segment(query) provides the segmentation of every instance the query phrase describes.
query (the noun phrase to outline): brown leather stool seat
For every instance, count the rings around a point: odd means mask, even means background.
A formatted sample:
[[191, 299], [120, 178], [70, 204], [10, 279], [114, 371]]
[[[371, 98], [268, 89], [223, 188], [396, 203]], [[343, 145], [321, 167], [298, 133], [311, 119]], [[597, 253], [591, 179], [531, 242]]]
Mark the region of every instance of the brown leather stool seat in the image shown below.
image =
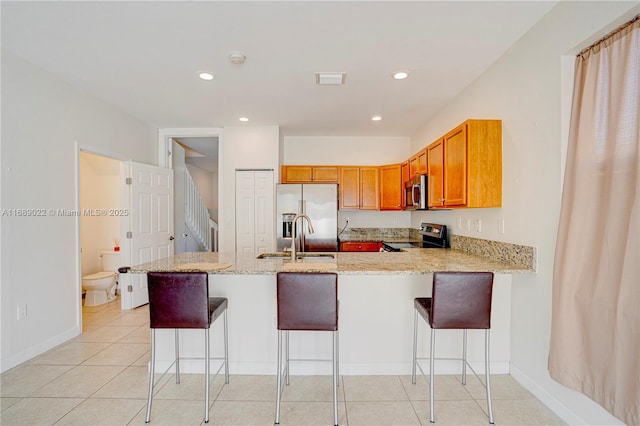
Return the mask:
[[284, 370], [285, 382], [289, 385], [289, 362], [293, 359], [289, 359], [289, 331], [329, 331], [333, 333], [333, 387], [334, 425], [338, 426], [337, 390], [339, 373], [338, 366], [338, 326], [337, 273], [278, 272], [277, 277], [277, 309], [278, 313], [277, 324], [278, 333], [277, 384], [277, 393], [275, 425], [280, 423], [280, 409], [282, 392], [283, 332], [286, 358]]
[[[424, 359], [430, 359], [430, 422], [435, 423], [434, 408], [434, 390], [435, 330], [440, 329], [463, 329], [462, 379], [462, 384], [466, 385], [466, 366], [470, 367], [475, 376], [473, 368], [468, 364], [466, 356], [467, 348], [467, 329], [485, 329], [485, 384], [478, 378], [486, 389], [489, 423], [494, 424], [491, 399], [489, 359], [489, 336], [493, 279], [493, 272], [438, 272], [433, 274], [432, 297], [428, 298], [414, 298], [414, 305], [415, 310], [414, 319], [413, 361], [412, 366], [412, 383], [416, 384], [416, 367], [421, 368], [417, 360]], [[417, 358], [417, 340], [418, 314], [429, 324], [431, 331], [430, 358]]]
[[[149, 424], [154, 387], [155, 363], [155, 329], [175, 329], [175, 360], [167, 369], [171, 368], [175, 363], [176, 373], [176, 383], [180, 383], [180, 370], [179, 329], [205, 329], [205, 343], [205, 419], [205, 423], [209, 422], [210, 364], [211, 359], [223, 361], [218, 371], [224, 366], [225, 370], [225, 383], [229, 383], [228, 358], [228, 339], [227, 312], [228, 300], [224, 298], [209, 297], [208, 276], [207, 272], [148, 272], [149, 305], [151, 336], [151, 356], [147, 408], [145, 422]], [[211, 324], [222, 315], [224, 315], [224, 358], [210, 358], [209, 335]]]

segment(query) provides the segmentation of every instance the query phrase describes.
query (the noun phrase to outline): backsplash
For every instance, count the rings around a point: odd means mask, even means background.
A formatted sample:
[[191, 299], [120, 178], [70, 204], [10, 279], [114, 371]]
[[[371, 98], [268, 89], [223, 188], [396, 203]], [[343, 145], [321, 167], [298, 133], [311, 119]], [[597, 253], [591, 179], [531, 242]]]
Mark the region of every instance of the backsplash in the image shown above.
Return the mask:
[[537, 268], [537, 254], [536, 247], [528, 246], [496, 241], [481, 239], [471, 237], [449, 234], [451, 248], [472, 254], [484, 257], [489, 257], [502, 262], [527, 266], [535, 271]]
[[[537, 254], [536, 247], [522, 245], [457, 235], [449, 234], [449, 241], [451, 249], [457, 250], [474, 255], [491, 258], [506, 263], [524, 266], [535, 271], [537, 267]], [[411, 228], [348, 228], [338, 237], [342, 241], [422, 241], [422, 236], [417, 229]]]
[[340, 240], [346, 241], [350, 240], [355, 241], [369, 241], [394, 240], [417, 241], [421, 240], [421, 237], [417, 230], [409, 228], [348, 228], [339, 236]]

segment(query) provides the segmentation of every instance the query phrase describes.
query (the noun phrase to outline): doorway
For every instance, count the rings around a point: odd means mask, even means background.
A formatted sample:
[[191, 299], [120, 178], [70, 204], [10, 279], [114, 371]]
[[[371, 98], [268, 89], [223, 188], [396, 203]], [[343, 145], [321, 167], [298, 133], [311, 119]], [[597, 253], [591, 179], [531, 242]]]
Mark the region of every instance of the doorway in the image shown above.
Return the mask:
[[[218, 196], [219, 188], [218, 167], [219, 137], [171, 137], [171, 166], [174, 172], [174, 227], [176, 231], [175, 253], [199, 251], [217, 251], [218, 211]], [[193, 206], [188, 203], [198, 204]], [[189, 215], [199, 215], [194, 217]]]
[[[103, 260], [107, 259], [116, 260], [123, 255], [120, 251], [122, 236], [122, 221], [125, 217], [114, 213], [124, 211], [123, 204], [124, 200], [122, 178], [124, 171], [125, 163], [121, 160], [86, 151], [80, 149], [79, 156], [79, 171], [78, 175], [79, 183], [79, 249], [80, 290], [82, 299], [86, 299], [86, 293], [82, 288], [82, 278], [100, 272], [118, 272], [116, 271], [106, 271]], [[82, 300], [82, 327], [93, 325], [84, 313], [104, 310], [108, 306], [102, 305], [85, 307], [85, 300]], [[109, 299], [112, 303], [106, 303], [109, 307], [119, 308], [117, 286], [107, 293], [114, 299]]]

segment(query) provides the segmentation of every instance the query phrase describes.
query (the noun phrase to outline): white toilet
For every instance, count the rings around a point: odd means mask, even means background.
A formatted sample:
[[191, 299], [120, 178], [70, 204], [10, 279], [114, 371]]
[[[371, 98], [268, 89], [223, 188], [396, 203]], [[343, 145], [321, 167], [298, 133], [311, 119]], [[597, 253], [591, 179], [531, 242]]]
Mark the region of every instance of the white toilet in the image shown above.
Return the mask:
[[115, 298], [115, 288], [117, 281], [117, 270], [120, 266], [120, 252], [116, 252], [112, 250], [103, 250], [101, 253], [102, 272], [99, 272], [82, 277], [82, 289], [86, 291], [84, 305], [87, 306], [96, 306], [101, 305]]

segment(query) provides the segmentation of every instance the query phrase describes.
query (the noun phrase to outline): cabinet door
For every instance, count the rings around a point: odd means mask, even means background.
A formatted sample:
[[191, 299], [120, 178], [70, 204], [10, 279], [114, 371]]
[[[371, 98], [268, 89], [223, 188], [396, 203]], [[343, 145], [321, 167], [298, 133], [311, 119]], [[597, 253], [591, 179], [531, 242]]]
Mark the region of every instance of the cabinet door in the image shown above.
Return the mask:
[[419, 174], [419, 166], [418, 157], [419, 156], [415, 155], [408, 160], [409, 164], [409, 172], [410, 178], [412, 178]]
[[427, 173], [427, 151], [428, 150], [424, 149], [418, 153], [417, 156], [418, 170], [418, 174], [422, 175]]
[[380, 210], [400, 210], [402, 207], [402, 173], [400, 164], [381, 166], [380, 169]]
[[401, 165], [401, 195], [402, 209], [406, 209], [406, 194], [404, 190], [404, 186], [405, 184], [409, 179], [410, 174], [409, 173], [409, 163], [410, 162], [406, 161]]
[[340, 210], [355, 209], [359, 209], [360, 192], [360, 176], [358, 167], [340, 167], [340, 181], [339, 185], [340, 195]]
[[380, 206], [379, 201], [379, 172], [378, 167], [360, 167], [360, 210], [378, 210]]
[[376, 242], [341, 242], [340, 247], [340, 251], [347, 252], [378, 252], [382, 243]]
[[282, 175], [281, 179], [282, 183], [311, 183], [313, 178], [312, 167], [310, 166], [282, 166]]
[[444, 170], [444, 156], [443, 141], [440, 140], [428, 146], [426, 150], [428, 154], [427, 170], [428, 178], [428, 198], [427, 203], [429, 207], [439, 207], [443, 206], [444, 198], [443, 190]]
[[467, 172], [466, 174], [467, 162], [467, 139], [466, 124], [463, 124], [449, 133], [444, 138], [444, 173], [445, 177], [444, 182], [444, 206], [462, 206], [466, 204]]
[[338, 167], [324, 166], [313, 166], [312, 169], [312, 181], [315, 183], [338, 183]]

